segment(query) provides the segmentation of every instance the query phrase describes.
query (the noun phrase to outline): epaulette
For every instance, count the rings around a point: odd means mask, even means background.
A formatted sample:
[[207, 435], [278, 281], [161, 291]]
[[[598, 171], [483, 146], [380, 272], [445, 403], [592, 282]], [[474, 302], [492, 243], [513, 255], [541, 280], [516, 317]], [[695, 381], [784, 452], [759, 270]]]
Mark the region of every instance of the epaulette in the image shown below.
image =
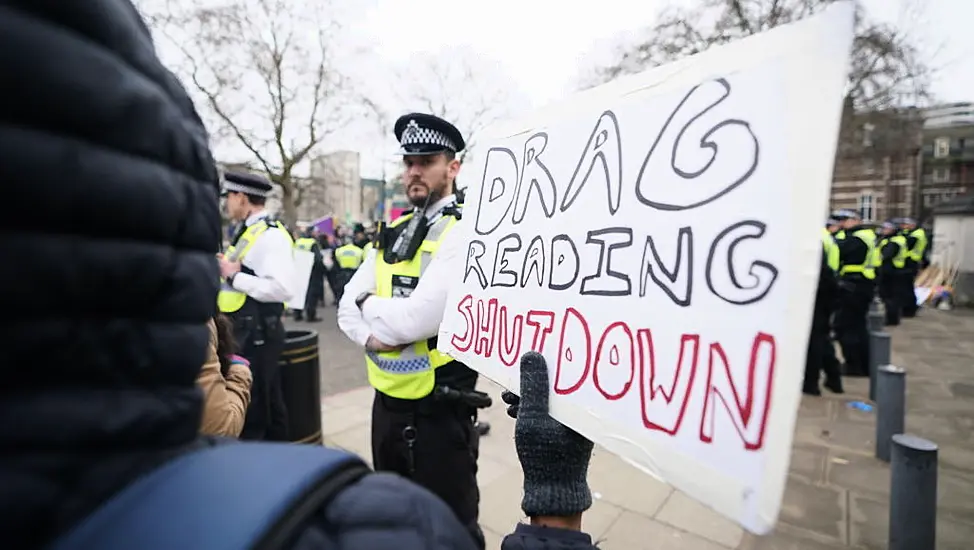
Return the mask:
[[455, 217], [458, 221], [462, 219], [462, 210], [463, 206], [460, 204], [453, 204], [446, 207], [442, 210], [442, 215], [447, 216], [451, 216]]

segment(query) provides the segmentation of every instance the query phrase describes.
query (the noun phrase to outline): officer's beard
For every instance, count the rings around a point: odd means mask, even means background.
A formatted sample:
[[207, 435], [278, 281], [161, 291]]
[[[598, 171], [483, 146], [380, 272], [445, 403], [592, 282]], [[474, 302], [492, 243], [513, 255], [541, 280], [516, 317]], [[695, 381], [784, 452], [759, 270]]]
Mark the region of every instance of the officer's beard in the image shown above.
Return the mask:
[[409, 187], [417, 184], [425, 187], [428, 193], [424, 196], [410, 196], [409, 201], [414, 207], [421, 208], [434, 204], [444, 197], [446, 193], [443, 191], [448, 191], [451, 186], [448, 181], [444, 178], [444, 183], [438, 190], [432, 189], [421, 182], [417, 182]]

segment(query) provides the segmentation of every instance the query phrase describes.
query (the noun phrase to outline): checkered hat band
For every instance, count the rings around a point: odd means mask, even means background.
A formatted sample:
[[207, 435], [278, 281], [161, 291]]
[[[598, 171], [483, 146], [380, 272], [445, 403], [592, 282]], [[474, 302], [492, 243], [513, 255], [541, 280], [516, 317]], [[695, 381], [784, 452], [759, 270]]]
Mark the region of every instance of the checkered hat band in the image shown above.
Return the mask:
[[224, 191], [233, 192], [238, 192], [256, 196], [261, 196], [265, 197], [269, 196], [269, 192], [233, 182], [224, 180], [222, 185]]
[[423, 128], [419, 128], [412, 131], [407, 128], [401, 141], [403, 147], [411, 145], [432, 145], [444, 147], [455, 151], [457, 148], [454, 142], [445, 134], [435, 129]]

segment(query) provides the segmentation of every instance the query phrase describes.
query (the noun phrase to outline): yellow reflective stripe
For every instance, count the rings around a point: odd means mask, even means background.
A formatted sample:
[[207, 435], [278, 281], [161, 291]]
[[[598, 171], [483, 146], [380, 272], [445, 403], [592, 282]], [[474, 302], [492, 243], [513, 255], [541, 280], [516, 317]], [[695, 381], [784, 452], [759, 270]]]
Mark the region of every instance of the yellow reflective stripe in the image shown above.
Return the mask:
[[[425, 340], [410, 345], [398, 352], [366, 353], [367, 372], [370, 384], [381, 393], [403, 399], [419, 399], [428, 395], [435, 385], [435, 369], [452, 361], [449, 356], [429, 347]], [[432, 258], [440, 248], [442, 241], [458, 221], [454, 216], [445, 216], [435, 222], [428, 232], [427, 237], [420, 245], [418, 253], [410, 260], [393, 264], [386, 263], [380, 253], [376, 258], [376, 297], [393, 297], [392, 277], [397, 276], [419, 279]], [[411, 213], [397, 219], [393, 225], [404, 223], [411, 218]]]

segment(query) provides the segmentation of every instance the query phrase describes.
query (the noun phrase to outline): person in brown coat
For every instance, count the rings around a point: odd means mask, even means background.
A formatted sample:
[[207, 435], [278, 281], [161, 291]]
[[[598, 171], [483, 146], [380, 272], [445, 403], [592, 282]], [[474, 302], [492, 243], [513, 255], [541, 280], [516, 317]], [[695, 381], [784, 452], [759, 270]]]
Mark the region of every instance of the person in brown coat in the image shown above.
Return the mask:
[[204, 393], [204, 407], [200, 430], [202, 434], [218, 436], [238, 437], [241, 433], [250, 399], [252, 375], [246, 360], [233, 355], [234, 349], [232, 327], [226, 318], [217, 317], [209, 321], [210, 340], [207, 359], [203, 366], [197, 379], [198, 384]]

